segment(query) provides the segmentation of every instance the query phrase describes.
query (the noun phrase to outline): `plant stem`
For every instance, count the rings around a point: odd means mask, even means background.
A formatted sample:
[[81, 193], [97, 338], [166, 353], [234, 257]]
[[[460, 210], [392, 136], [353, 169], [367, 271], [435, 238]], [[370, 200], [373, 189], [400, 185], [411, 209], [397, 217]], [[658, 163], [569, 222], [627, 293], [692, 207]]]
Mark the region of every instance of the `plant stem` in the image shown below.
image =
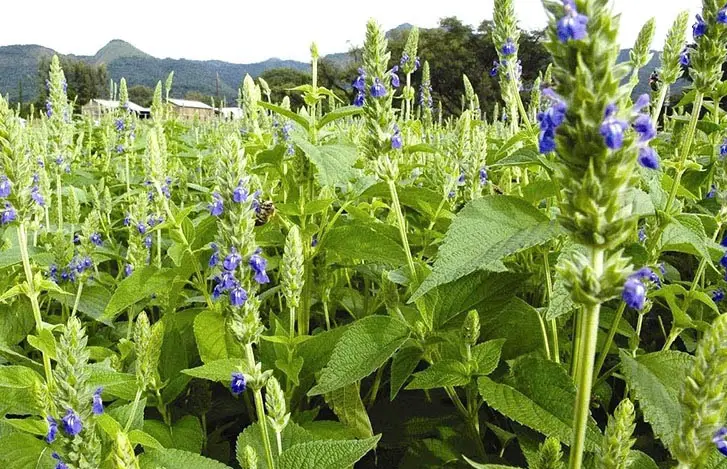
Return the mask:
[[78, 289], [76, 294], [72, 311], [71, 316], [74, 317], [78, 308], [83, 289], [84, 284], [82, 280], [79, 284]]
[[[546, 251], [543, 256], [543, 261], [546, 279], [547, 298], [548, 304], [552, 299], [553, 291], [553, 287], [549, 263], [548, 254]], [[553, 339], [553, 358], [556, 363], [560, 363], [558, 338], [557, 323], [553, 318], [550, 322]], [[547, 333], [546, 335], [546, 342], [547, 340]]]
[[[275, 468], [273, 456], [273, 452], [268, 430], [262, 394], [259, 388], [254, 390], [254, 397], [256, 412], [261, 430], [268, 468], [271, 469]], [[249, 342], [245, 347], [246, 357], [251, 370], [255, 370], [255, 360], [252, 346]]]
[[387, 181], [392, 199], [392, 209], [395, 213], [400, 234], [411, 275], [413, 280], [416, 275], [416, 271], [407, 236], [406, 223], [401, 207], [396, 186], [396, 182], [391, 179]]
[[656, 106], [653, 111], [652, 120], [655, 127], [657, 127], [660, 114], [663, 107], [664, 102], [670, 86], [664, 85], [660, 90], [659, 95]]
[[130, 429], [140, 401], [143, 392], [141, 388], [138, 388], [132, 406], [131, 411], [128, 418], [124, 428], [124, 433], [128, 433]]
[[618, 328], [618, 324], [619, 324], [625, 310], [626, 303], [622, 302], [621, 303], [615, 314], [614, 321], [611, 327], [607, 338], [602, 348], [594, 369], [594, 373], [597, 375], [600, 371], [605, 361]]
[[549, 339], [545, 323], [543, 317], [539, 311], [537, 315], [539, 320], [541, 331], [543, 338], [545, 353], [548, 360], [552, 360], [551, 356], [549, 343]]
[[62, 196], [62, 184], [60, 172], [56, 176], [56, 186], [57, 208], [57, 213], [58, 221], [57, 232], [62, 234], [63, 228], [63, 219]]
[[[38, 294], [35, 290], [34, 280], [30, 263], [27, 242], [27, 234], [25, 225], [21, 222], [17, 229], [18, 240], [21, 258], [28, 286], [28, 291], [27, 295], [31, 302], [36, 327], [36, 331], [39, 335], [43, 328], [42, 317], [38, 300]], [[49, 390], [52, 390], [53, 386], [52, 368], [50, 358], [44, 351], [41, 351], [46, 379]]]
[[[599, 323], [600, 303], [584, 305], [582, 327], [580, 332], [582, 336], [580, 346], [578, 371], [576, 377], [577, 389], [573, 439], [570, 456], [570, 469], [580, 469], [582, 465], [583, 455], [585, 447], [585, 438], [587, 425], [590, 414], [590, 402], [593, 379], [593, 372]], [[599, 280], [603, 273], [604, 249], [593, 247], [591, 254], [591, 266], [595, 277]]]

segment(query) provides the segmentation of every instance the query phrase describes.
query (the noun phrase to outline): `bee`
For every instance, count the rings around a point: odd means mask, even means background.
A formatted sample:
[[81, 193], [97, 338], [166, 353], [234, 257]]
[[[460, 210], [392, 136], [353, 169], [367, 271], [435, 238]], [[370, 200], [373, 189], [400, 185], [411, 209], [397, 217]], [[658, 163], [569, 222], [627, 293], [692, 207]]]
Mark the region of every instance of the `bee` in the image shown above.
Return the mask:
[[256, 211], [255, 220], [255, 226], [261, 226], [266, 224], [275, 214], [275, 206], [273, 202], [269, 200], [270, 201], [261, 202], [258, 207]]

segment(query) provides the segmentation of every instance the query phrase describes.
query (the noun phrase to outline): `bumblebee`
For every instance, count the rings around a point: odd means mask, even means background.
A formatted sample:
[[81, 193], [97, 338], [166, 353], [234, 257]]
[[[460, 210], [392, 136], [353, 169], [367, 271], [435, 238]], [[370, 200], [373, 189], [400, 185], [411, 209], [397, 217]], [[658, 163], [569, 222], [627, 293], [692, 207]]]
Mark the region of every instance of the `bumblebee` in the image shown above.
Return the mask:
[[256, 211], [255, 218], [255, 226], [261, 226], [266, 224], [275, 214], [275, 204], [271, 201], [266, 201], [260, 203]]

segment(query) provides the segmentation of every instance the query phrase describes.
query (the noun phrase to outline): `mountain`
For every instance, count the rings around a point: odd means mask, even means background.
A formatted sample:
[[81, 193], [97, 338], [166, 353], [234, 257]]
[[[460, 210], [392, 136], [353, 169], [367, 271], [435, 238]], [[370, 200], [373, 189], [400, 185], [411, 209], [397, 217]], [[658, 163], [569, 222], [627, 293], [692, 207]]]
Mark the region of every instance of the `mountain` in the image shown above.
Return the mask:
[[[173, 96], [182, 97], [189, 91], [197, 91], [207, 95], [217, 95], [217, 76], [219, 75], [220, 94], [232, 103], [237, 97], [237, 89], [245, 74], [255, 77], [272, 68], [288, 67], [303, 71], [310, 71], [310, 64], [296, 61], [272, 58], [263, 62], [247, 64], [237, 64], [215, 60], [201, 61], [181, 59], [159, 59], [147, 54], [125, 41], [116, 39], [111, 41], [92, 56], [67, 55], [70, 59], [80, 60], [96, 65], [104, 64], [107, 68], [109, 77], [117, 82], [124, 76], [129, 87], [136, 85], [143, 85], [154, 88], [159, 80], [164, 80], [170, 72], [174, 70]], [[9, 95], [11, 100], [17, 100], [21, 81], [24, 101], [34, 100], [38, 94], [37, 72], [39, 60], [58, 53], [54, 50], [36, 45], [14, 45], [0, 47], [0, 94]]]

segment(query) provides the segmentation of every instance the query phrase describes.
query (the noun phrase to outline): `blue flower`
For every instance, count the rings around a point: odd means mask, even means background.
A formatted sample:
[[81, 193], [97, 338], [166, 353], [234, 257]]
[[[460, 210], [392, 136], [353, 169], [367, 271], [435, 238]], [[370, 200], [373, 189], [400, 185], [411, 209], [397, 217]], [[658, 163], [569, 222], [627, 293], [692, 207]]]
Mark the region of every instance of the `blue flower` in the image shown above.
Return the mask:
[[238, 285], [237, 287], [233, 288], [230, 292], [230, 302], [232, 306], [239, 307], [243, 306], [246, 301], [248, 297], [245, 289]]
[[357, 107], [361, 107], [364, 105], [365, 99], [365, 94], [363, 91], [359, 91], [355, 94], [357, 95], [354, 97], [353, 105]]
[[116, 131], [119, 132], [123, 131], [125, 127], [124, 120], [122, 119], [116, 119], [115, 124]]
[[223, 213], [224, 207], [223, 201], [219, 193], [215, 192], [213, 195], [213, 201], [208, 206], [211, 215], [217, 217]]
[[727, 139], [724, 139], [722, 144], [720, 146], [720, 157], [724, 157], [727, 156]]
[[563, 0], [565, 14], [557, 23], [557, 35], [560, 41], [564, 43], [570, 40], [581, 40], [587, 38], [587, 32], [586, 27], [588, 23], [588, 17], [579, 13], [576, 8], [575, 4], [573, 0]]
[[727, 24], [727, 5], [725, 5], [718, 11], [717, 16], [717, 23], [723, 24]]
[[130, 277], [134, 270], [134, 268], [132, 264], [131, 264], [126, 264], [124, 268], [124, 272], [126, 277]]
[[17, 214], [13, 206], [8, 202], [5, 203], [5, 208], [0, 215], [0, 223], [4, 225], [12, 222], [17, 218]]
[[547, 129], [540, 132], [539, 141], [539, 149], [540, 153], [545, 154], [552, 152], [556, 149], [555, 134], [555, 129]]
[[704, 20], [700, 14], [696, 14], [696, 22], [692, 25], [694, 39], [696, 40], [705, 34], [707, 29], [707, 26]]
[[219, 249], [216, 243], [211, 243], [210, 247], [211, 247], [213, 251], [212, 255], [211, 255], [208, 263], [209, 267], [213, 267], [217, 265], [219, 261]]
[[723, 238], [721, 242], [720, 243], [721, 246], [726, 247], [727, 247], [727, 233]]
[[102, 246], [103, 242], [101, 235], [98, 233], [93, 233], [89, 238], [92, 243], [97, 246]]
[[230, 272], [236, 270], [242, 258], [241, 256], [233, 246], [230, 253], [225, 258], [223, 262], [223, 266], [225, 270], [230, 271]]
[[311, 243], [311, 247], [316, 247], [318, 244], [318, 235], [316, 232], [312, 237]]
[[723, 290], [722, 289], [718, 289], [714, 291], [713, 292], [711, 297], [714, 302], [717, 303], [721, 302], [724, 298], [725, 294]]
[[501, 50], [503, 55], [508, 56], [515, 54], [517, 50], [517, 48], [515, 44], [511, 38], [508, 38], [504, 45], [502, 46]]
[[648, 169], [655, 170], [659, 168], [659, 159], [658, 155], [654, 149], [648, 146], [643, 146], [639, 148], [638, 161], [640, 165]]
[[641, 243], [643, 243], [646, 241], [647, 237], [646, 231], [643, 227], [638, 230], [638, 238]]
[[646, 114], [639, 114], [633, 122], [633, 126], [635, 130], [640, 136], [640, 141], [643, 142], [649, 141], [655, 137], [657, 133], [650, 116]]
[[74, 436], [81, 432], [83, 426], [80, 418], [73, 410], [69, 408], [66, 413], [62, 420], [64, 431], [70, 436]]
[[143, 242], [146, 248], [149, 249], [152, 247], [153, 242], [152, 237], [151, 235], [147, 235], [144, 239], [144, 241]]
[[53, 417], [49, 416], [46, 419], [48, 423], [48, 429], [45, 440], [49, 444], [55, 441], [57, 434], [58, 428], [56, 420]]
[[122, 144], [118, 144], [116, 147], [116, 151], [119, 155], [120, 154], [124, 152], [124, 146]]
[[30, 193], [31, 199], [41, 207], [45, 206], [45, 203], [44, 198], [40, 192], [38, 187], [37, 185], [32, 187]]
[[689, 49], [685, 48], [681, 53], [679, 58], [679, 62], [682, 66], [686, 67], [690, 66], [691, 62], [689, 53]]
[[402, 67], [408, 63], [410, 59], [409, 55], [405, 52], [404, 52], [400, 60], [400, 64]]
[[103, 389], [102, 387], [98, 387], [93, 395], [92, 407], [92, 411], [94, 415], [99, 415], [103, 414], [104, 410], [103, 401], [101, 396]]
[[265, 271], [267, 264], [267, 260], [261, 256], [257, 252], [251, 256], [249, 261], [249, 265], [255, 273], [254, 279], [257, 283], [262, 284], [268, 283], [270, 281], [268, 276]]
[[52, 117], [53, 113], [53, 109], [52, 104], [50, 101], [46, 101], [46, 114], [48, 118]]
[[466, 176], [464, 171], [461, 171], [456, 181], [456, 185], [459, 186], [463, 186], [466, 182]]
[[138, 222], [136, 226], [137, 230], [139, 234], [143, 235], [146, 233], [147, 229], [147, 225], [142, 222]]
[[239, 283], [235, 276], [233, 272], [228, 271], [224, 271], [218, 279], [219, 284], [224, 291], [237, 287]]
[[359, 74], [352, 84], [352, 87], [360, 92], [365, 92], [366, 85], [365, 80], [366, 76], [365, 72], [362, 67], [357, 70]]
[[720, 260], [720, 264], [723, 268], [727, 268], [727, 251]]
[[3, 175], [1, 176], [0, 177], [0, 198], [4, 198], [8, 197], [11, 193], [12, 186], [12, 182], [4, 175]]
[[127, 214], [124, 219], [123, 221], [123, 225], [125, 226], [129, 226], [131, 222], [131, 219], [130, 214]]
[[373, 84], [370, 89], [370, 93], [373, 98], [379, 98], [384, 97], [388, 94], [386, 88], [378, 77], [376, 77]]
[[451, 190], [448, 194], [448, 198], [450, 199], [454, 199], [456, 196], [456, 192], [453, 190]]
[[396, 150], [401, 149], [403, 145], [403, 142], [401, 134], [398, 125], [394, 124], [394, 132], [391, 138], [391, 147]]
[[399, 69], [399, 67], [398, 66], [394, 66], [390, 72], [391, 82], [391, 86], [397, 89], [400, 85], [400, 79], [397, 73]]
[[724, 437], [727, 437], [727, 428], [721, 427], [715, 434], [712, 440], [715, 444], [719, 452], [726, 456], [727, 456], [727, 442]]
[[53, 452], [51, 456], [58, 461], [54, 469], [68, 469], [68, 467], [62, 460], [60, 456], [57, 452]]
[[637, 278], [633, 277], [629, 277], [626, 281], [623, 288], [622, 298], [627, 305], [633, 309], [639, 310], [643, 309], [646, 295], [646, 289], [642, 282]]
[[499, 69], [500, 65], [499, 62], [495, 61], [493, 61], [493, 66], [490, 71], [489, 74], [493, 78], [497, 76]]
[[486, 185], [488, 181], [488, 176], [486, 168], [485, 169], [484, 167], [479, 169], [479, 179], [480, 185]]
[[246, 390], [246, 380], [244, 374], [237, 372], [232, 373], [231, 383], [230, 387], [233, 394], [238, 396]]
[[233, 190], [232, 199], [233, 197], [233, 202], [237, 203], [241, 203], [247, 200], [249, 194], [247, 189], [243, 185], [243, 181], [239, 181], [238, 186]]
[[711, 199], [715, 197], [717, 192], [717, 188], [716, 185], [712, 184], [709, 191], [708, 192], [705, 196], [705, 199]]
[[607, 108], [604, 115], [604, 119], [600, 127], [600, 133], [604, 139], [607, 147], [612, 150], [618, 150], [623, 146], [624, 132], [628, 128], [628, 124], [623, 120], [616, 118], [615, 115], [617, 109], [614, 104], [610, 104]]
[[538, 114], [538, 118], [541, 132], [539, 136], [539, 151], [544, 154], [556, 150], [555, 133], [557, 128], [564, 122], [566, 115], [567, 107], [564, 101], [549, 88], [543, 89], [543, 96], [548, 98], [554, 103], [546, 111]]

